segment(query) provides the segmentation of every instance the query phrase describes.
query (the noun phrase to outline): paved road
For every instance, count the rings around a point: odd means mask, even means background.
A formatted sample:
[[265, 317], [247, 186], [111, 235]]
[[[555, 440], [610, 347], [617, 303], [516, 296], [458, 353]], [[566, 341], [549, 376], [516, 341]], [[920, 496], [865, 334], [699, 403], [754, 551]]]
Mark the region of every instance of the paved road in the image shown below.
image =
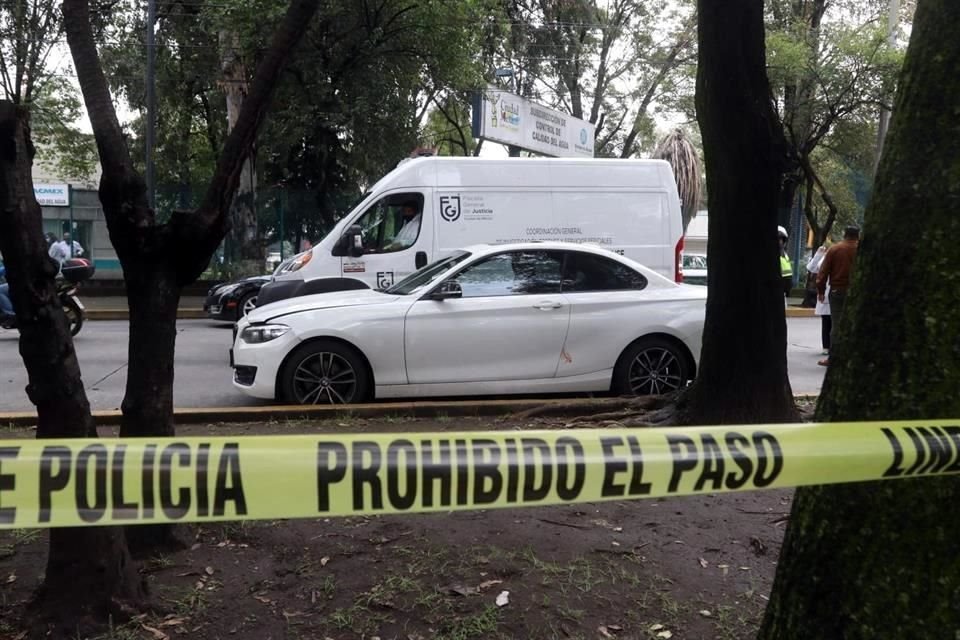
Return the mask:
[[[175, 402], [177, 407], [234, 406], [264, 404], [249, 398], [233, 390], [227, 352], [231, 338], [230, 325], [203, 320], [180, 320], [176, 357]], [[127, 323], [123, 321], [101, 321], [86, 323], [75, 342], [86, 388], [93, 410], [119, 409], [126, 381], [127, 345]], [[791, 381], [794, 393], [819, 393], [825, 369], [816, 365], [820, 353], [819, 342], [820, 318], [788, 318], [788, 356]], [[0, 330], [0, 411], [31, 411], [33, 407], [23, 392], [28, 379], [17, 349], [18, 336], [17, 332]]]

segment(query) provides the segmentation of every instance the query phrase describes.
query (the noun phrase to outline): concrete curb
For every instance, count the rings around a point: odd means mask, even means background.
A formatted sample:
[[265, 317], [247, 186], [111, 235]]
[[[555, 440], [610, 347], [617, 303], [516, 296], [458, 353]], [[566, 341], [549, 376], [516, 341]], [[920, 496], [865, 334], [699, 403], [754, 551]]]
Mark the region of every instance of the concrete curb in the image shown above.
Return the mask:
[[[174, 410], [175, 423], [180, 425], [202, 423], [235, 422], [239, 423], [305, 419], [330, 420], [340, 418], [370, 418], [402, 416], [420, 418], [453, 417], [474, 417], [495, 416], [527, 410], [546, 405], [559, 404], [574, 407], [579, 403], [591, 405], [593, 398], [551, 398], [539, 399], [461, 401], [435, 401], [374, 403], [343, 406], [313, 406], [283, 405], [275, 406], [183, 408]], [[10, 412], [0, 414], [0, 426], [17, 427], [36, 426], [36, 412]], [[97, 426], [115, 426], [120, 424], [122, 415], [118, 410], [92, 412]], [[809, 400], [818, 398], [817, 394], [797, 393], [795, 400]]]
[[[127, 309], [87, 309], [85, 313], [85, 319], [90, 321], [109, 320], [126, 320], [130, 317]], [[208, 318], [207, 314], [202, 309], [192, 308], [179, 309], [177, 315], [177, 319], [204, 319]], [[788, 307], [785, 311], [786, 317], [815, 317], [814, 309], [810, 308], [796, 307]]]
[[[311, 406], [289, 405], [246, 407], [215, 407], [174, 409], [174, 420], [176, 424], [184, 424], [214, 422], [262, 422], [286, 419], [333, 419], [345, 417], [356, 417], [371, 418], [402, 415], [406, 417], [428, 418], [441, 416], [456, 417], [498, 415], [556, 403], [575, 404], [578, 399], [536, 399], [513, 400], [398, 402], [360, 404], [344, 406]], [[37, 419], [36, 412], [10, 412], [0, 414], [0, 426], [14, 426], [18, 427], [35, 426]], [[120, 410], [92, 411], [97, 426], [119, 425], [122, 417]], [[579, 399], [587, 405], [590, 399]]]

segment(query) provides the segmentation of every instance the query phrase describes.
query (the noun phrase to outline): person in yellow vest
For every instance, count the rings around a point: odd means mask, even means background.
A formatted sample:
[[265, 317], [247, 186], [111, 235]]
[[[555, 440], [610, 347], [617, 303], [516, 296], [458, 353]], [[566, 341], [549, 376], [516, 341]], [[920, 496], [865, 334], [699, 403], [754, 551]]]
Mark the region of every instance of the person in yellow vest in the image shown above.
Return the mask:
[[787, 254], [786, 246], [788, 239], [788, 235], [786, 229], [782, 226], [778, 226], [778, 230], [780, 251], [780, 269], [785, 301], [785, 305], [792, 287], [792, 264]]

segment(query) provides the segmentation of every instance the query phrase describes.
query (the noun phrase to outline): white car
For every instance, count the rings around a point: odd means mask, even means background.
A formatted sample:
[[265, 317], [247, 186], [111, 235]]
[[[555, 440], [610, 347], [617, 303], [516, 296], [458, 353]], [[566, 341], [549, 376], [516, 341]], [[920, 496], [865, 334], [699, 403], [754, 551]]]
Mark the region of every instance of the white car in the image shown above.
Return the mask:
[[257, 308], [238, 322], [231, 357], [236, 388], [251, 396], [301, 404], [361, 402], [375, 398], [611, 391], [624, 394], [661, 394], [681, 387], [694, 377], [699, 357], [707, 288], [678, 284], [614, 252], [579, 244], [540, 242], [469, 247], [428, 265], [386, 290], [343, 291], [292, 298]]

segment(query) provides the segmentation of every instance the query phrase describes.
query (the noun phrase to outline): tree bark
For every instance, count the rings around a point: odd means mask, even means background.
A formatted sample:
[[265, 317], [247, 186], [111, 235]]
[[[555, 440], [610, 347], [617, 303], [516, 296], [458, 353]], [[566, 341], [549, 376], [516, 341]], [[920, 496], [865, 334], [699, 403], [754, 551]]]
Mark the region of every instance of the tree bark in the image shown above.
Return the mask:
[[[97, 434], [69, 329], [53, 282], [58, 269], [47, 254], [47, 246], [43, 237], [41, 209], [34, 196], [31, 175], [34, 151], [29, 132], [29, 117], [27, 112], [6, 101], [0, 103], [0, 248], [3, 254], [20, 333], [20, 352], [28, 373], [27, 394], [38, 410], [37, 438], [95, 438]], [[50, 530], [48, 562], [44, 582], [31, 604], [24, 621], [34, 628], [60, 638], [94, 626], [111, 615], [120, 620], [145, 599], [144, 587], [128, 554], [121, 528], [62, 528]]]
[[700, 368], [694, 384], [681, 399], [678, 421], [690, 424], [714, 424], [788, 421], [796, 415], [787, 373], [786, 326], [777, 241], [777, 198], [785, 155], [783, 135], [772, 103], [766, 72], [762, 0], [698, 0], [699, 58], [696, 95], [697, 113], [703, 141], [709, 212], [708, 250], [712, 266], [708, 273], [708, 293]]
[[[320, 0], [292, 0], [262, 59], [234, 125], [228, 136], [201, 206], [195, 211], [176, 210], [167, 223], [159, 223], [148, 205], [145, 181], [136, 171], [118, 121], [93, 38], [88, 0], [63, 0], [63, 12], [68, 41], [98, 148], [102, 171], [99, 194], [112, 243], [123, 268], [130, 316], [129, 363], [121, 429], [121, 436], [173, 436], [173, 392], [176, 315], [181, 289], [201, 275], [230, 227], [229, 211], [245, 164], [263, 122], [283, 69], [308, 29]], [[134, 527], [127, 530], [132, 546], [143, 551], [158, 542], [175, 544], [170, 527], [159, 525], [152, 527]]]
[[[960, 98], [956, 69], [960, 62], [960, 6], [952, 0], [922, 0], [917, 7], [892, 122], [865, 219], [866, 232], [860, 247], [856, 272], [839, 327], [840, 341], [831, 347], [830, 366], [815, 417], [820, 421], [946, 418], [960, 416], [960, 311], [956, 301], [956, 282], [960, 281], [957, 204], [960, 199], [960, 137], [955, 110]], [[954, 476], [802, 489], [797, 492], [771, 598], [759, 637], [763, 640], [786, 638], [869, 640], [952, 637], [960, 625], [960, 538], [955, 534], [960, 527], [960, 479]]]

